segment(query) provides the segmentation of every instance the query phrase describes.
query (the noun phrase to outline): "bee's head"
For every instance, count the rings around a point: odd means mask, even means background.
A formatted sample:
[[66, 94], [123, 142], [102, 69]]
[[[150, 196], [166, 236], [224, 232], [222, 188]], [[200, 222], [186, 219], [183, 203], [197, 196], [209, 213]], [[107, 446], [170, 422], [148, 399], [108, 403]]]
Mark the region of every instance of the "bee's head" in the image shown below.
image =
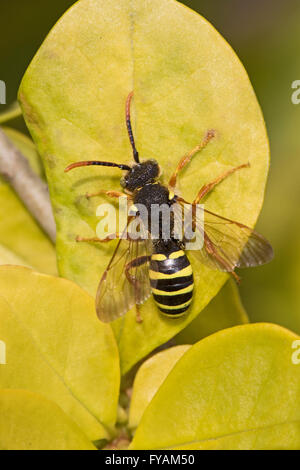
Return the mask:
[[120, 183], [122, 187], [130, 192], [132, 192], [148, 183], [153, 182], [159, 175], [160, 171], [159, 166], [156, 160], [152, 159], [143, 162], [134, 164], [127, 172], [122, 178]]

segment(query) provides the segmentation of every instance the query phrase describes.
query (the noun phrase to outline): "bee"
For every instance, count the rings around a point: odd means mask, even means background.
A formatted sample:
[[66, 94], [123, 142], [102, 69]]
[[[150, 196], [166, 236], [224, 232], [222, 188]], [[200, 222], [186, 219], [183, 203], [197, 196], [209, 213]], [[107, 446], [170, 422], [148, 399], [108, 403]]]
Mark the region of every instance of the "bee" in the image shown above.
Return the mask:
[[[143, 217], [138, 209], [128, 217], [126, 232], [117, 233], [102, 239], [77, 237], [77, 242], [105, 243], [117, 238], [118, 242], [108, 265], [103, 274], [98, 287], [96, 298], [96, 309], [99, 319], [105, 322], [110, 322], [123, 315], [135, 305], [137, 309], [137, 321], [142, 321], [138, 307], [152, 294], [158, 308], [162, 314], [172, 318], [179, 318], [187, 312], [192, 302], [194, 288], [193, 271], [186, 252], [186, 238], [184, 232], [181, 239], [174, 235], [175, 211], [171, 213], [169, 231], [167, 237], [163, 231], [163, 215], [159, 215], [158, 237], [152, 237], [153, 228], [151, 214], [153, 204], [181, 210], [185, 204], [191, 209], [192, 229], [203, 238], [203, 246], [194, 252], [195, 257], [202, 263], [212, 269], [228, 272], [239, 282], [239, 276], [234, 272], [236, 268], [257, 266], [269, 262], [273, 256], [272, 247], [264, 237], [245, 225], [221, 216], [203, 208], [201, 218], [195, 210], [204, 197], [226, 178], [239, 170], [249, 167], [249, 162], [232, 168], [202, 187], [191, 204], [175, 193], [178, 175], [197, 153], [206, 147], [215, 135], [215, 130], [208, 130], [201, 143], [181, 158], [167, 185], [160, 183], [160, 168], [157, 160], [140, 161], [131, 126], [130, 109], [133, 92], [127, 96], [125, 112], [127, 131], [132, 149], [134, 162], [130, 165], [101, 161], [81, 161], [70, 164], [65, 170], [65, 173], [75, 168], [92, 165], [114, 167], [126, 172], [121, 181], [124, 192], [107, 190], [88, 195], [90, 197], [102, 194], [114, 198], [125, 196], [131, 204], [131, 208], [145, 207], [147, 216]], [[138, 237], [133, 237], [130, 230], [131, 223], [138, 220], [143, 229]]]

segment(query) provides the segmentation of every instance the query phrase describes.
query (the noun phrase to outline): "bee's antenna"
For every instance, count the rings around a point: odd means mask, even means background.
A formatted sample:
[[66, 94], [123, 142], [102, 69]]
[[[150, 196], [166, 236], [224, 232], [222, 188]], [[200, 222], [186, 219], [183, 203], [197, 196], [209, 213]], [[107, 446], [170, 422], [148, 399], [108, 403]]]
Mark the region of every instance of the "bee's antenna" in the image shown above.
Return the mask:
[[133, 96], [133, 90], [128, 96], [126, 102], [126, 109], [125, 107], [126, 115], [126, 124], [130, 142], [133, 150], [133, 155], [134, 159], [138, 164], [139, 162], [139, 156], [138, 152], [136, 148], [131, 125], [130, 112], [130, 108], [131, 100]]
[[118, 167], [119, 169], [129, 171], [131, 168], [127, 165], [123, 164], [119, 164], [111, 162], [97, 161], [79, 161], [81, 162], [77, 162], [73, 163], [66, 167], [64, 171], [67, 172], [73, 169], [74, 168], [85, 166], [94, 165], [98, 165], [112, 167]]

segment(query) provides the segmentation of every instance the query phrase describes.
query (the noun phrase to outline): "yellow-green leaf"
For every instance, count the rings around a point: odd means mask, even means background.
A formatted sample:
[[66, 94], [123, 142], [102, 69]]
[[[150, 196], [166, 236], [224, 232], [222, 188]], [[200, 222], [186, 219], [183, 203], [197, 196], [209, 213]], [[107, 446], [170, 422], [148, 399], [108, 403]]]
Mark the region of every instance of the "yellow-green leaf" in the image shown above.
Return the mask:
[[144, 362], [139, 369], [134, 380], [129, 417], [129, 426], [132, 430], [137, 427], [145, 410], [155, 394], [176, 363], [191, 346], [189, 345], [180, 345], [167, 349], [156, 354]]
[[38, 393], [55, 402], [73, 419], [92, 441], [108, 436], [103, 426], [110, 430], [115, 423], [119, 390], [119, 363], [117, 346], [110, 326], [100, 323], [96, 316], [93, 299], [75, 284], [66, 280], [36, 273], [26, 268], [20, 267], [2, 266], [0, 270], [0, 339], [6, 343], [6, 365], [1, 366], [0, 388], [26, 389]]
[[[215, 129], [216, 137], [201, 154], [196, 156], [188, 168], [182, 172], [179, 188], [185, 199], [192, 201], [202, 185], [233, 166], [250, 161], [252, 167], [236, 173], [221, 184], [205, 201], [210, 209], [249, 225], [254, 225], [262, 205], [269, 163], [268, 143], [262, 114], [245, 70], [228, 44], [205, 19], [174, 0], [81, 0], [72, 7], [54, 27], [34, 58], [22, 81], [19, 96], [26, 121], [44, 161], [58, 229], [57, 247], [60, 274], [74, 281], [94, 295], [100, 278], [111, 256], [115, 242], [102, 246], [75, 242], [75, 236], [94, 236], [97, 223], [96, 209], [99, 204], [108, 201], [103, 196], [87, 200], [84, 194], [102, 189], [119, 189], [120, 170], [109, 168], [82, 168], [66, 174], [63, 169], [73, 161], [97, 159], [119, 162], [133, 162], [124, 119], [124, 105], [127, 94], [134, 88], [133, 120], [137, 146], [142, 159], [156, 158], [164, 169], [163, 182], [167, 181], [182, 155], [199, 143], [208, 129]], [[226, 274], [211, 271], [192, 260], [195, 277], [195, 299], [188, 316], [175, 320], [162, 317], [151, 298], [141, 309], [144, 323], [136, 324], [134, 309], [114, 326], [120, 352], [122, 369], [125, 373], [141, 358], [184, 328], [208, 303], [216, 294], [227, 278]]]
[[95, 448], [80, 429], [62, 410], [59, 406], [38, 394], [22, 390], [0, 390], [0, 450], [95, 450]]
[[[7, 262], [16, 264], [29, 265], [42, 272], [53, 274], [57, 273], [55, 248], [51, 242], [41, 229], [9, 185], [0, 178], [0, 245], [2, 245], [1, 251], [9, 250], [16, 257]], [[28, 160], [32, 169], [40, 176], [43, 177], [43, 170], [41, 161], [33, 142], [26, 136], [16, 130], [4, 127], [3, 130], [16, 146]], [[5, 260], [0, 255], [0, 263], [4, 264]]]
[[0, 245], [0, 265], [8, 265], [6, 264], [13, 265], [25, 266], [31, 268], [33, 267], [31, 266], [21, 258], [11, 251], [6, 248], [2, 245]]
[[294, 347], [297, 336], [284, 328], [271, 324], [254, 324], [239, 326], [216, 333], [202, 340], [190, 348], [176, 364], [146, 409], [131, 445], [131, 449], [164, 449], [168, 448], [191, 449], [300, 449], [300, 365], [293, 361]]
[[176, 344], [193, 344], [197, 342], [201, 339], [222, 329], [228, 328], [236, 325], [248, 323], [248, 316], [242, 304], [237, 286], [233, 280], [229, 280], [222, 288], [220, 291], [194, 320], [175, 337]]

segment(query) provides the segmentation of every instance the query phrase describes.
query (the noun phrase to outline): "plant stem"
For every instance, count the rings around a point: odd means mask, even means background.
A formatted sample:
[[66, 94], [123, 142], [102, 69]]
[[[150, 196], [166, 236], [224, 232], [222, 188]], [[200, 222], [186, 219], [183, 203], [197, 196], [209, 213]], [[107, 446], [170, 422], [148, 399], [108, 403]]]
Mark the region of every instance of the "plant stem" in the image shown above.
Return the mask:
[[18, 117], [22, 115], [22, 112], [18, 102], [16, 101], [13, 103], [1, 113], [0, 114], [0, 124], [5, 123], [10, 120]]
[[52, 241], [55, 242], [56, 234], [56, 229], [47, 186], [31, 169], [27, 160], [23, 155], [14, 145], [0, 128], [0, 173], [7, 181], [15, 191], [26, 207]]

